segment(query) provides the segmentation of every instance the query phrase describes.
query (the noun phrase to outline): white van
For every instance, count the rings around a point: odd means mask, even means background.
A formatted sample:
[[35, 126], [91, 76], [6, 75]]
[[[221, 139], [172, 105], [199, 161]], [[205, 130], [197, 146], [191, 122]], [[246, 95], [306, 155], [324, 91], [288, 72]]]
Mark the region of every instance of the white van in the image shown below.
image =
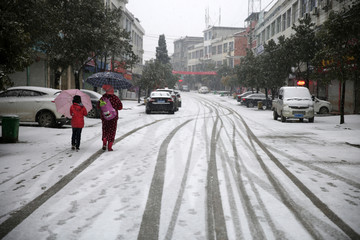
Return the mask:
[[279, 91], [278, 98], [272, 101], [273, 117], [275, 121], [280, 116], [282, 122], [286, 122], [286, 118], [296, 118], [302, 121], [306, 117], [310, 123], [314, 122], [314, 103], [313, 99], [307, 87], [297, 87], [281, 87]]

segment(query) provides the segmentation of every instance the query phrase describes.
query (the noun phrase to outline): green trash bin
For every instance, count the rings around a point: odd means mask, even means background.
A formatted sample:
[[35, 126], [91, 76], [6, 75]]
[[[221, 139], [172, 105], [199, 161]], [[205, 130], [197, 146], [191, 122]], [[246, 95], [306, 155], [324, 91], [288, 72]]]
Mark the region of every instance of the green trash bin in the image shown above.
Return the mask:
[[10, 115], [8, 116], [2, 116], [2, 142], [9, 143], [14, 143], [18, 141], [19, 125], [19, 117], [16, 115]]

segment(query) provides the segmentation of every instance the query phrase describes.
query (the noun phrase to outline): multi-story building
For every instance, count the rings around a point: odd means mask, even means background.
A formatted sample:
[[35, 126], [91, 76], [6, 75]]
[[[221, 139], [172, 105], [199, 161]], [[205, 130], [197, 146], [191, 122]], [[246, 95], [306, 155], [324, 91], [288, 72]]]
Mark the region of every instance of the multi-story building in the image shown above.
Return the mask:
[[[218, 66], [224, 64], [224, 60], [227, 60], [229, 55], [229, 51], [231, 48], [230, 55], [234, 48], [234, 40], [233, 35], [244, 30], [244, 28], [226, 27], [222, 27], [214, 26], [209, 28], [204, 31], [204, 61], [212, 61]], [[225, 49], [227, 51], [224, 51], [224, 47]]]
[[202, 42], [197, 44], [189, 46], [187, 52], [188, 52], [187, 63], [187, 71], [194, 71], [192, 72], [198, 71], [202, 71], [202, 60], [204, 56], [204, 43]]
[[344, 8], [347, 8], [349, 4], [349, 0], [282, 0], [278, 0], [269, 11], [260, 13], [258, 22], [255, 28], [255, 34], [257, 39], [258, 53], [261, 53], [263, 44], [268, 42], [272, 38], [276, 43], [279, 36], [283, 35], [283, 36], [288, 37], [295, 32], [292, 28], [293, 24], [299, 24], [299, 19], [310, 17], [313, 23], [317, 26], [321, 26], [326, 21], [331, 10], [338, 11]]
[[144, 52], [143, 47], [143, 38], [145, 34], [145, 32], [138, 19], [130, 12], [125, 8], [123, 19], [122, 22], [124, 30], [125, 29], [130, 33], [132, 46], [132, 50], [138, 58], [139, 61], [133, 68], [131, 73], [140, 74], [142, 73], [143, 65], [143, 56]]
[[201, 37], [197, 37], [187, 36], [174, 41], [174, 54], [172, 55], [171, 62], [174, 70], [179, 71], [187, 71], [188, 67], [188, 48], [199, 43], [203, 43], [203, 38]]
[[218, 67], [225, 64], [232, 67], [234, 66], [234, 55], [235, 49], [234, 45], [235, 41], [234, 34], [244, 30], [244, 28], [216, 27], [214, 26], [207, 29], [203, 32], [204, 37], [187, 37], [174, 41], [174, 54], [172, 57], [172, 62], [174, 70], [181, 71], [203, 71], [203, 64], [208, 63], [213, 63]]
[[[269, 11], [260, 13], [258, 22], [254, 30], [257, 42], [256, 50], [256, 54], [261, 54], [264, 49], [263, 45], [272, 39], [276, 42], [278, 42], [278, 38], [282, 35], [289, 38], [294, 32], [291, 26], [299, 24], [299, 19], [310, 17], [316, 27], [320, 27], [327, 19], [331, 10], [336, 11], [347, 9], [351, 6], [351, 0], [278, 0], [271, 8]], [[319, 98], [326, 99], [331, 102], [335, 111], [340, 110], [340, 86], [337, 80], [333, 80], [330, 85], [323, 87], [318, 87], [316, 82], [310, 81], [309, 89], [312, 93], [317, 94]], [[355, 104], [355, 92], [354, 81], [347, 81], [345, 111], [348, 112], [353, 112]], [[287, 85], [295, 85], [297, 80], [290, 77], [287, 81]]]

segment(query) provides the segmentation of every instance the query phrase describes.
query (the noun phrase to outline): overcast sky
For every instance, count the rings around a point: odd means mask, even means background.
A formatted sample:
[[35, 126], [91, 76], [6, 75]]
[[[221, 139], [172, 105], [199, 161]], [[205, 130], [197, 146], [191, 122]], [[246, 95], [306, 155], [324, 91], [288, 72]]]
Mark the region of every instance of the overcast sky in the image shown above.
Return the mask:
[[[245, 21], [248, 15], [248, 0], [151, 0], [129, 0], [128, 4], [126, 5], [127, 9], [139, 19], [141, 24], [145, 31], [144, 42], [144, 60], [148, 60], [155, 57], [156, 48], [158, 44], [159, 35], [165, 34], [169, 56], [173, 55], [173, 41], [186, 36], [194, 36], [203, 37], [203, 32], [206, 28], [205, 19], [207, 8], [209, 13], [209, 25], [213, 26], [236, 27], [245, 27]], [[260, 9], [260, 1], [262, 10], [273, 0], [254, 0], [254, 9]]]

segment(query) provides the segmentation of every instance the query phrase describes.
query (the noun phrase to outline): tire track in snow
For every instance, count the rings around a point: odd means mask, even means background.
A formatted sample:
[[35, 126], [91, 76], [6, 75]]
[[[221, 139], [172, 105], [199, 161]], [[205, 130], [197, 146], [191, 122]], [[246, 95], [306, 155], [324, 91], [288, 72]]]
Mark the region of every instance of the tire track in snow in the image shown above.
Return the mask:
[[169, 144], [176, 133], [180, 129], [192, 120], [191, 118], [175, 128], [166, 138], [161, 144], [155, 168], [154, 173], [150, 187], [148, 196], [139, 231], [138, 240], [158, 240], [159, 238], [160, 217], [161, 211], [161, 206], [163, 191], [165, 173], [166, 167], [166, 163], [167, 149]]
[[[304, 193], [316, 207], [346, 234], [353, 239], [359, 239], [359, 235], [349, 226], [323, 203], [298, 179], [287, 169], [281, 164], [279, 160], [271, 154], [252, 132], [243, 119], [240, 114], [230, 108], [226, 107], [221, 104], [217, 104], [220, 106], [227, 109], [235, 114], [242, 123], [240, 126], [244, 132], [247, 132], [247, 137], [250, 142], [247, 142], [241, 135], [239, 131], [238, 133], [245, 144], [255, 156], [279, 196], [282, 201], [298, 220], [307, 230], [309, 234], [313, 236], [314, 239], [322, 238], [320, 233], [309, 223], [315, 220], [310, 219], [311, 213], [305, 210], [291, 199], [290, 195], [281, 185], [277, 180], [276, 176], [274, 176], [270, 170], [265, 164], [263, 160], [257, 152], [254, 141], [265, 153], [292, 182], [298, 187], [300, 191]], [[322, 224], [322, 226], [327, 226], [327, 224]], [[320, 224], [314, 224], [319, 226]], [[278, 234], [282, 234], [279, 231]]]
[[[265, 234], [263, 229], [255, 212], [255, 207], [251, 203], [250, 197], [246, 190], [245, 184], [242, 178], [242, 173], [241, 168], [244, 168], [244, 166], [241, 167], [239, 163], [240, 159], [235, 142], [235, 133], [241, 134], [236, 131], [235, 124], [232, 119], [227, 115], [233, 115], [233, 111], [218, 104], [210, 102], [211, 104], [216, 105], [215, 108], [226, 109], [228, 110], [230, 114], [221, 114], [230, 121], [233, 127], [233, 133], [231, 137], [226, 128], [224, 128], [224, 131], [232, 145], [235, 161], [234, 159], [235, 166], [230, 163], [230, 158], [227, 153], [223, 141], [219, 140], [219, 149], [223, 149], [222, 154], [227, 156], [222, 158], [223, 161], [221, 161], [223, 166], [225, 181], [230, 185], [229, 175], [226, 166], [225, 162], [227, 162], [230, 168], [233, 178], [237, 184], [236, 187], [238, 191], [243, 207], [247, 217], [247, 221], [249, 221], [248, 227], [249, 227], [251, 234], [255, 239], [266, 239]], [[238, 239], [243, 239], [242, 233], [235, 227], [240, 225], [240, 221], [238, 218], [238, 212], [235, 203], [231, 201], [233, 195], [230, 187], [228, 187], [229, 198], [233, 219], [234, 224], [235, 228], [235, 233]], [[275, 228], [265, 207], [263, 203], [257, 194], [257, 198], [260, 206], [270, 226], [277, 236], [281, 236]], [[253, 182], [250, 181], [253, 192], [258, 193], [255, 187]], [[223, 120], [221, 117], [220, 119], [222, 122]]]
[[215, 239], [224, 240], [228, 239], [226, 225], [222, 203], [221, 195], [219, 186], [219, 182], [217, 170], [216, 155], [216, 148], [218, 137], [220, 130], [217, 133], [217, 127], [219, 120], [219, 113], [215, 108], [217, 116], [213, 126], [210, 145], [210, 154], [208, 171], [207, 178], [207, 198], [208, 224], [213, 221], [214, 225], [208, 227], [209, 236], [214, 230]]
[[[206, 220], [207, 226], [207, 239], [212, 240], [218, 239], [224, 240], [228, 239], [228, 235], [227, 231], [222, 199], [219, 185], [219, 181], [217, 172], [216, 153], [216, 148], [220, 133], [223, 126], [222, 121], [218, 131], [217, 127], [219, 120], [221, 120], [220, 115], [218, 109], [214, 104], [214, 103], [206, 99], [199, 97], [200, 101], [204, 103], [206, 107], [210, 108], [210, 113], [214, 112], [215, 116], [212, 117], [214, 122], [212, 129], [211, 137], [210, 141], [210, 154], [208, 157], [207, 188], [206, 186], [207, 199], [206, 203], [207, 211], [207, 216]], [[207, 140], [209, 136], [205, 135], [205, 140]], [[206, 118], [204, 118], [205, 122]], [[207, 142], [207, 146], [209, 143]]]
[[[360, 235], [346, 223], [334, 212], [323, 202], [313, 193], [309, 189], [274, 156], [260, 141], [254, 134], [250, 129], [242, 117], [236, 112], [234, 113], [238, 116], [247, 130], [250, 140], [255, 142], [267, 155], [280, 170], [289, 178], [308, 199], [326, 216], [336, 225], [347, 235], [352, 239], [360, 239]], [[264, 163], [259, 155], [259, 163], [261, 163], [262, 168], [266, 171], [269, 178], [278, 192], [284, 199], [284, 203], [291, 209], [296, 213], [297, 218], [306, 228], [312, 234], [314, 238], [318, 237], [311, 225], [309, 224], [301, 218], [301, 213], [296, 210], [290, 202], [288, 202], [289, 198], [285, 194], [285, 190], [281, 189], [281, 185], [277, 182], [276, 178], [270, 171]]]
[[[71, 181], [82, 172], [97, 159], [105, 152], [101, 149], [100, 149], [83, 162], [77, 167], [72, 171], [63, 177], [57, 182], [47, 190], [37, 197], [28, 203], [18, 210], [12, 213], [10, 217], [0, 224], [0, 239], [4, 238], [4, 237], [36, 210], [50, 198], [57, 193], [63, 188]], [[115, 140], [115, 142], [119, 142], [128, 136], [146, 127], [150, 126], [166, 119], [161, 119], [150, 123], [134, 129], [123, 135]]]
[[191, 161], [192, 153], [194, 145], [194, 141], [195, 137], [198, 118], [198, 114], [195, 120], [195, 124], [194, 127], [189, 151], [188, 152], [187, 163], [186, 161], [185, 169], [182, 180], [180, 186], [179, 194], [178, 194], [172, 214], [170, 222], [165, 236], [165, 240], [171, 240], [175, 227], [176, 222], [178, 218], [179, 213], [181, 206], [181, 204], [185, 190], [186, 185]]

